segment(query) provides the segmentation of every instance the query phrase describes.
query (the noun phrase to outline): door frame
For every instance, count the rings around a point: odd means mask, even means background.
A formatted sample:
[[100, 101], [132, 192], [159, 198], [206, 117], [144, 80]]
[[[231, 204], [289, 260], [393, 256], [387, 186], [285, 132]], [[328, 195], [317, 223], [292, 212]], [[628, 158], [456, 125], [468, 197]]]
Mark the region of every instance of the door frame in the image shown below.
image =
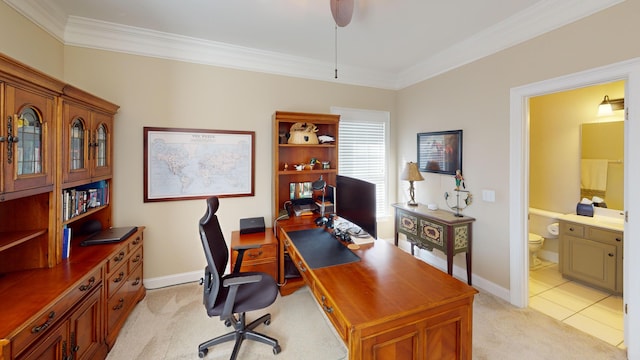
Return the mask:
[[[625, 212], [627, 216], [624, 227], [625, 239], [635, 239], [640, 232], [640, 211], [635, 211], [639, 201], [633, 203], [632, 199], [640, 199], [640, 189], [629, 185], [640, 183], [640, 142], [632, 143], [629, 139], [640, 139], [640, 126], [634, 126], [640, 119], [640, 115], [630, 105], [633, 99], [640, 99], [640, 57], [626, 61], [513, 88], [510, 92], [510, 203], [509, 229], [510, 243], [510, 302], [517, 307], [528, 307], [528, 247], [526, 242], [528, 231], [527, 221], [529, 202], [529, 132], [530, 128], [529, 107], [529, 99], [532, 97], [620, 80], [625, 80], [625, 113], [624, 196]], [[624, 261], [623, 266], [624, 283], [623, 288], [625, 309], [624, 320], [625, 340], [640, 339], [640, 286], [630, 286], [632, 282], [638, 282], [630, 274], [640, 274], [640, 262]], [[633, 241], [628, 241], [624, 244], [623, 258], [632, 259], [634, 255], [640, 256], [640, 245]], [[625, 342], [628, 358], [640, 357], [640, 343]], [[632, 304], [639, 307], [634, 313]]]

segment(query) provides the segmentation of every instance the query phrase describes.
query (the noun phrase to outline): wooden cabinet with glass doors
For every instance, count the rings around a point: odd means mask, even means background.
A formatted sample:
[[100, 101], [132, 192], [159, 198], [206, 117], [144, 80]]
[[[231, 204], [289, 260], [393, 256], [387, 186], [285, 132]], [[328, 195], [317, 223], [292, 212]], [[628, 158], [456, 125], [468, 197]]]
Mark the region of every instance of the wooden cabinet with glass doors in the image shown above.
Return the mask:
[[68, 184], [79, 182], [91, 182], [110, 177], [112, 173], [112, 149], [111, 138], [113, 122], [113, 115], [117, 106], [95, 97], [71, 86], [65, 86], [64, 91], [65, 95], [62, 99], [62, 119], [63, 123], [62, 142], [64, 151], [62, 160], [63, 170], [63, 183]]

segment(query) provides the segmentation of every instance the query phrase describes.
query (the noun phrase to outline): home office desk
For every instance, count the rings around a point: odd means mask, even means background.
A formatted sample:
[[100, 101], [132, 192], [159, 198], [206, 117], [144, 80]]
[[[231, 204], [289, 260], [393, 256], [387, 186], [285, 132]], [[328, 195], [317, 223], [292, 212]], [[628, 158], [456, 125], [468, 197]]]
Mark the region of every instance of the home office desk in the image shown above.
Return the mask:
[[472, 303], [477, 290], [416, 258], [384, 240], [377, 240], [372, 244], [362, 245], [352, 252], [360, 259], [343, 264], [317, 268], [310, 267], [306, 259], [297, 249], [292, 237], [296, 238], [296, 230], [315, 228], [313, 224], [302, 226], [298, 220], [293, 220], [289, 228], [286, 220], [278, 223], [280, 245], [285, 247], [313, 295], [347, 346], [350, 360], [398, 359], [471, 359], [472, 345]]

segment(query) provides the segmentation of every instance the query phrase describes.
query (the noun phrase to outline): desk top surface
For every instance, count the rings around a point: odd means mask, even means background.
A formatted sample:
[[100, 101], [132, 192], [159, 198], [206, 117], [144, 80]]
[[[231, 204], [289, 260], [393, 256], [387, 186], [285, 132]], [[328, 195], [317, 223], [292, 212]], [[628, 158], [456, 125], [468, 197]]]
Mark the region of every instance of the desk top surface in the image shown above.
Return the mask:
[[396, 317], [400, 314], [416, 312], [438, 307], [442, 304], [473, 297], [477, 290], [403, 251], [387, 241], [379, 239], [372, 244], [363, 245], [358, 249], [352, 250], [362, 261], [310, 270], [317, 282], [321, 284], [331, 299], [353, 326], [374, 322]]
[[405, 203], [396, 203], [391, 205], [395, 208], [399, 209], [416, 214], [416, 215], [439, 220], [440, 221], [451, 224], [466, 223], [475, 221], [475, 219], [471, 217], [465, 215], [458, 217], [452, 212], [445, 210], [440, 209], [434, 210], [430, 210], [427, 206], [420, 204], [416, 206], [410, 206]]

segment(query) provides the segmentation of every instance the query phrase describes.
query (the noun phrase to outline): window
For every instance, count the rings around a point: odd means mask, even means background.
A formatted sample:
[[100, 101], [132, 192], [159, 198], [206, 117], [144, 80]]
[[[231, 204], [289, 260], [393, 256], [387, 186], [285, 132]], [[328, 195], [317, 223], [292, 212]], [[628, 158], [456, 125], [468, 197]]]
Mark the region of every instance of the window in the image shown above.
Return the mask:
[[389, 116], [389, 112], [340, 108], [332, 108], [332, 112], [341, 115], [339, 126], [339, 162], [338, 167], [340, 175], [350, 176], [376, 184], [377, 217], [387, 216], [388, 201], [387, 196], [388, 192], [387, 185], [388, 172], [387, 159]]

